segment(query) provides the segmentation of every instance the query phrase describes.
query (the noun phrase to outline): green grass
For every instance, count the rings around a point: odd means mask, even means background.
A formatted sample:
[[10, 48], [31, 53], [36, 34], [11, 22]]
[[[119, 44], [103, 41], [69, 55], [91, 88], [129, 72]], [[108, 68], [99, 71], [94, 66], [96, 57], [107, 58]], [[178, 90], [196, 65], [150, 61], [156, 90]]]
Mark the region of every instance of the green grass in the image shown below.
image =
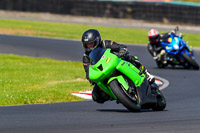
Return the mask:
[[[106, 40], [107, 39], [115, 41], [121, 43], [142, 44], [146, 44], [148, 43], [148, 39], [147, 34], [148, 30], [140, 29], [127, 28], [113, 27], [99, 26], [80, 24], [57, 23], [55, 22], [43, 22], [35, 21], [19, 20], [1, 19], [0, 22], [0, 33], [4, 33], [24, 35], [29, 35], [38, 36], [49, 37], [60, 38], [73, 39], [80, 40], [83, 32], [87, 30], [92, 28], [97, 29], [101, 32], [102, 39]], [[189, 44], [195, 47], [200, 47], [200, 43], [199, 45], [200, 39], [199, 34], [195, 34], [183, 33], [184, 36], [184, 40], [189, 42]], [[165, 31], [159, 31], [162, 33]]]
[[85, 78], [85, 73], [83, 69], [82, 63], [78, 62], [74, 62], [58, 61], [50, 59], [35, 58], [11, 55], [0, 55], [0, 61], [1, 59], [0, 66], [0, 105], [10, 105], [27, 104], [46, 103], [59, 102], [72, 101], [83, 100], [80, 98], [76, 97], [70, 94], [73, 92], [88, 90], [92, 89], [88, 82]]
[[200, 3], [200, 0], [177, 0], [180, 1], [189, 2], [193, 2]]

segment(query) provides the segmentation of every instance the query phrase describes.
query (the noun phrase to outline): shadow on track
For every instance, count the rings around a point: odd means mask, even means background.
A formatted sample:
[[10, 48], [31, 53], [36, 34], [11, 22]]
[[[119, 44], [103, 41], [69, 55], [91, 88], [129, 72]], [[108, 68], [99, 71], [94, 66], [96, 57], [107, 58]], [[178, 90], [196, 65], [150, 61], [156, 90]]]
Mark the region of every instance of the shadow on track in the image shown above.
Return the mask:
[[170, 66], [163, 68], [153, 67], [154, 69], [165, 70], [185, 70], [196, 71], [200, 71], [192, 68], [187, 68], [183, 67], [179, 66], [181, 67], [177, 66], [175, 67]]
[[[137, 113], [150, 112], [161, 112], [159, 111], [154, 111], [150, 109], [141, 109], [141, 111], [139, 112], [132, 112], [126, 109], [97, 109], [97, 111], [102, 112], [113, 112], [126, 113]], [[162, 110], [165, 111], [169, 111], [167, 110]]]

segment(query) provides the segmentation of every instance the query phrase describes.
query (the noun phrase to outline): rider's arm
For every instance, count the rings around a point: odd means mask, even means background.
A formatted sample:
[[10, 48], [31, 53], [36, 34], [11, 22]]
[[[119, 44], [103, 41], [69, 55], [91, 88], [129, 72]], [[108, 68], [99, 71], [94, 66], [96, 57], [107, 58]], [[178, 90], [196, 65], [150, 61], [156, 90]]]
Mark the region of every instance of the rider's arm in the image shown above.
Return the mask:
[[156, 52], [159, 52], [163, 49], [165, 49], [161, 46], [157, 47], [155, 49]]
[[155, 57], [156, 55], [157, 57], [157, 53], [158, 53], [163, 49], [161, 45], [157, 44], [159, 45], [153, 45], [149, 43], [148, 45], [148, 49], [151, 55]]
[[152, 56], [156, 56], [157, 55], [153, 53], [156, 53], [154, 52], [155, 50], [153, 46], [149, 43], [148, 42], [147, 48], [149, 52]]
[[127, 46], [120, 44], [117, 43], [113, 41], [107, 40], [103, 40], [102, 43], [102, 47], [105, 48], [110, 48], [112, 52], [115, 52], [119, 54], [119, 56], [122, 56], [129, 53], [128, 52]]
[[89, 79], [89, 71], [90, 59], [88, 55], [86, 54], [84, 54], [83, 57], [83, 63], [84, 69], [86, 73], [86, 77], [88, 81]]

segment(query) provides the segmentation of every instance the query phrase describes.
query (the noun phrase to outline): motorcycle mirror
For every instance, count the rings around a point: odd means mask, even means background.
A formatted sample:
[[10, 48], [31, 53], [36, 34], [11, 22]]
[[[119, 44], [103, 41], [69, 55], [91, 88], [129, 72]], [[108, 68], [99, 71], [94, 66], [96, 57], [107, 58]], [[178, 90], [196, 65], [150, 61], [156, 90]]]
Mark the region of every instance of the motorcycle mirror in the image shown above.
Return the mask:
[[177, 25], [175, 28], [175, 31], [179, 31], [179, 27]]

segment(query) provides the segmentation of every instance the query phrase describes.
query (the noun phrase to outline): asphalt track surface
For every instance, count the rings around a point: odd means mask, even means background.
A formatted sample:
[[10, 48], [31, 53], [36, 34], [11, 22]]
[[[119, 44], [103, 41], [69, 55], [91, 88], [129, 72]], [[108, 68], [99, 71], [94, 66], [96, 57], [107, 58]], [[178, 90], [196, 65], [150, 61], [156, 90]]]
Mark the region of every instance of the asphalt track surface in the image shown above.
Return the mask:
[[[0, 132], [3, 133], [103, 133], [125, 133], [129, 132], [152, 133], [196, 133], [200, 131], [200, 90], [199, 83], [200, 71], [177, 68], [158, 69], [155, 63], [147, 50], [146, 46], [128, 45], [128, 48], [131, 54], [137, 55], [143, 64], [148, 68], [151, 73], [164, 78], [170, 82], [169, 86], [162, 91], [167, 99], [167, 106], [165, 110], [156, 112], [145, 110], [139, 113], [134, 113], [130, 112], [120, 104], [116, 104], [115, 102], [108, 102], [104, 104], [98, 104], [91, 101], [72, 102], [34, 105], [10, 106], [0, 106]], [[5, 35], [0, 35], [0, 53], [9, 54], [25, 55], [26, 56], [50, 58], [58, 60], [66, 60], [81, 61], [83, 52], [80, 41], [76, 41], [56, 39], [29, 37]], [[196, 61], [200, 64], [200, 52], [195, 50]]]

